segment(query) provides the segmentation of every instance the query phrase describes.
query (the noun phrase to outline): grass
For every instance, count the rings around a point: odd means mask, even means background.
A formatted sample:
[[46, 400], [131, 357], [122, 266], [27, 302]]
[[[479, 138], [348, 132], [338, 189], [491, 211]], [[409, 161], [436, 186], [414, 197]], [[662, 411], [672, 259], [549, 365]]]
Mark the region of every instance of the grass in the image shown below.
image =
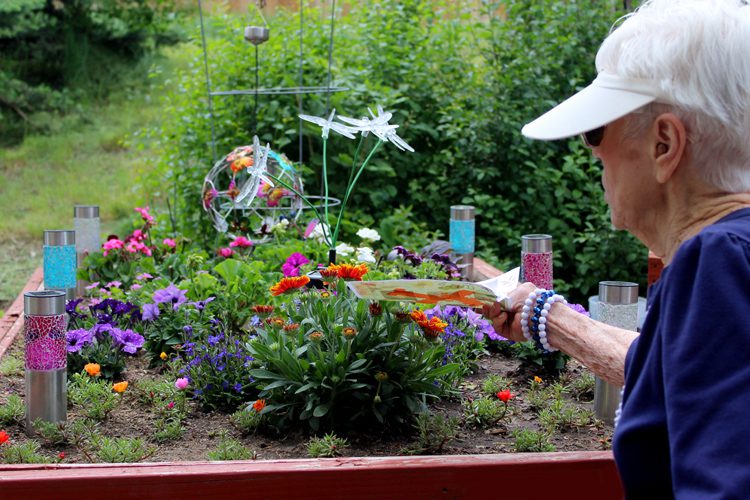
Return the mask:
[[117, 232], [123, 222], [131, 217], [135, 206], [159, 204], [139, 187], [138, 178], [157, 160], [158, 152], [139, 132], [159, 122], [160, 99], [168, 92], [160, 83], [177, 67], [184, 67], [187, 63], [179, 45], [162, 51], [163, 55], [154, 60], [150, 71], [155, 77], [146, 82], [135, 75], [125, 75], [121, 86], [104, 102], [83, 102], [81, 112], [64, 117], [51, 117], [50, 133], [28, 136], [20, 146], [0, 149], [0, 232], [0, 277], [0, 312], [19, 294], [32, 271], [42, 263], [42, 236], [45, 229], [72, 229], [73, 206], [77, 204], [99, 205], [102, 222], [102, 231], [106, 234]]

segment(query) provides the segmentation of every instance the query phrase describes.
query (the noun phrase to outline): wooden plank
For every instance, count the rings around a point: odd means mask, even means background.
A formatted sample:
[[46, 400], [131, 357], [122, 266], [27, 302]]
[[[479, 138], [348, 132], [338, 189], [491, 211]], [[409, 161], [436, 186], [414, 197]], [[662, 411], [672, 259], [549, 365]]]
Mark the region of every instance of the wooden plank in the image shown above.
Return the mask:
[[655, 254], [649, 250], [648, 259], [648, 266], [647, 285], [650, 286], [658, 280], [662, 271], [664, 267], [663, 260]]
[[561, 496], [588, 499], [622, 498], [623, 494], [611, 452], [579, 452], [413, 457], [380, 457], [259, 461], [89, 465], [0, 465], [0, 489], [3, 499], [54, 498], [79, 498], [87, 492], [95, 491], [97, 497], [134, 498], [211, 498], [230, 497], [302, 499], [317, 498], [406, 498], [410, 500], [425, 498], [504, 498], [547, 499]]
[[22, 330], [23, 324], [24, 302], [24, 293], [30, 291], [36, 291], [42, 289], [43, 285], [43, 270], [40, 266], [33, 273], [21, 292], [16, 298], [0, 320], [0, 359], [12, 343], [17, 335]]
[[503, 272], [487, 263], [482, 259], [474, 256], [473, 265], [473, 281], [481, 281], [495, 277], [503, 274]]

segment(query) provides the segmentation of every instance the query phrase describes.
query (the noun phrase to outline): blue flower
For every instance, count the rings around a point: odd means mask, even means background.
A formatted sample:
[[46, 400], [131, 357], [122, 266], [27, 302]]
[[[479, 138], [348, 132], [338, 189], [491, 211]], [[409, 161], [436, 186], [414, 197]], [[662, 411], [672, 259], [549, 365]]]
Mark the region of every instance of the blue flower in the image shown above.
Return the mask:
[[158, 304], [147, 303], [143, 305], [143, 309], [142, 316], [143, 321], [151, 321], [158, 317], [159, 317], [160, 312]]
[[93, 342], [94, 336], [91, 331], [84, 329], [70, 330], [66, 334], [67, 344], [67, 352], [73, 353], [78, 352], [87, 344]]
[[164, 303], [171, 304], [174, 311], [178, 310], [181, 304], [187, 302], [187, 291], [178, 288], [171, 283], [167, 288], [161, 289], [154, 292], [153, 299], [156, 304]]
[[124, 330], [113, 328], [111, 334], [115, 343], [121, 346], [123, 351], [130, 354], [134, 354], [143, 346], [145, 341], [144, 337], [130, 329]]
[[233, 386], [233, 388], [236, 392], [241, 393], [243, 388], [242, 386], [243, 385], [238, 382]]

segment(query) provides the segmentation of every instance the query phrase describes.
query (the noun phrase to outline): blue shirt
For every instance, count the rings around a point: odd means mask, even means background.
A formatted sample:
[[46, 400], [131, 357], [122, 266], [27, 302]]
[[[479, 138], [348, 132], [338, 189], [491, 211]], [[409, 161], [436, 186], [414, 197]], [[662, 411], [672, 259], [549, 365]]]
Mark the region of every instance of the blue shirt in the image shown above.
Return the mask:
[[627, 497], [635, 498], [750, 498], [750, 209], [743, 209], [730, 214], [681, 245], [673, 260], [649, 292], [648, 311], [640, 336], [630, 347], [625, 361], [625, 380], [620, 418], [613, 438], [613, 451]]

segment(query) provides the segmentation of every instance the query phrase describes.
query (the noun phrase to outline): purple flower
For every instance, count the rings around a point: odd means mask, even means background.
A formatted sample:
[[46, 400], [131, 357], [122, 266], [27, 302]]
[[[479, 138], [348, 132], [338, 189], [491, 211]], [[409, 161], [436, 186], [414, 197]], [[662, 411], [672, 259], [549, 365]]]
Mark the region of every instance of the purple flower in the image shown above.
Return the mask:
[[159, 309], [158, 304], [147, 303], [143, 305], [142, 311], [142, 317], [143, 321], [151, 321], [158, 317], [160, 313]]
[[92, 334], [92, 336], [98, 339], [104, 339], [105, 334], [112, 335], [112, 331], [114, 328], [112, 324], [106, 323], [100, 323], [93, 326], [90, 331]]
[[282, 266], [282, 270], [284, 274], [284, 277], [288, 277], [299, 276], [300, 268], [301, 266], [310, 262], [305, 256], [300, 253], [296, 252], [290, 255]]
[[136, 276], [136, 280], [140, 280], [141, 281], [154, 278], [153, 277], [153, 276], [148, 273], [142, 273]]
[[115, 287], [116, 288], [120, 288], [122, 284], [122, 282], [117, 280], [113, 280], [105, 285], [106, 288], [111, 288]]
[[171, 304], [174, 311], [178, 310], [181, 304], [187, 302], [186, 291], [178, 288], [171, 283], [167, 288], [155, 291], [153, 295], [153, 299], [155, 303], [167, 303]]
[[78, 352], [87, 344], [93, 342], [94, 337], [91, 331], [84, 329], [70, 330], [66, 333], [67, 345], [67, 352], [71, 353]]
[[233, 386], [233, 388], [237, 393], [241, 393], [242, 391], [242, 384], [238, 382]]
[[98, 280], [97, 282], [94, 282], [84, 288], [87, 290], [92, 290], [96, 288], [98, 288], [99, 284]]
[[111, 334], [114, 342], [122, 347], [123, 351], [130, 354], [134, 354], [144, 345], [145, 341], [144, 337], [130, 329], [124, 330], [113, 328]]
[[192, 302], [188, 302], [187, 305], [190, 305], [194, 307], [199, 311], [203, 310], [207, 304], [215, 300], [215, 297], [210, 297], [206, 299], [207, 300]]

